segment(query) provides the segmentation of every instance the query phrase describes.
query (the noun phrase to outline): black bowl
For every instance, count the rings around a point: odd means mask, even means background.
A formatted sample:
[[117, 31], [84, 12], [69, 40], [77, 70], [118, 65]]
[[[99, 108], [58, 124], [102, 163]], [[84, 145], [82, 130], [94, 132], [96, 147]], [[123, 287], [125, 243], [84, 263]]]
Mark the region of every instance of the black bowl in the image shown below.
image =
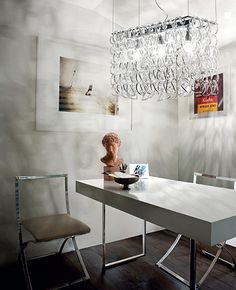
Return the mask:
[[124, 178], [114, 177], [114, 181], [117, 183], [124, 185], [123, 188], [123, 190], [128, 190], [130, 189], [128, 185], [131, 184], [132, 184], [138, 181], [139, 179], [139, 177], [134, 175], [133, 177]]

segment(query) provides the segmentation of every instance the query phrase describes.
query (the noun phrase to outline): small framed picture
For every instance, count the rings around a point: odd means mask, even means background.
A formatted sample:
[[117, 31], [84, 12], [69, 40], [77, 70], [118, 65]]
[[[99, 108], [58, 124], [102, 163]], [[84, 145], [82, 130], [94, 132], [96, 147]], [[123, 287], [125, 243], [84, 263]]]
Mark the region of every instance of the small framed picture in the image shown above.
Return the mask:
[[129, 173], [132, 174], [138, 175], [141, 178], [148, 178], [149, 176], [149, 169], [148, 164], [129, 164]]
[[219, 67], [219, 73], [215, 75], [203, 78], [206, 81], [202, 82], [196, 81], [194, 87], [195, 91], [190, 98], [190, 119], [198, 119], [203, 118], [225, 116], [231, 107], [229, 103], [230, 99], [230, 67]]

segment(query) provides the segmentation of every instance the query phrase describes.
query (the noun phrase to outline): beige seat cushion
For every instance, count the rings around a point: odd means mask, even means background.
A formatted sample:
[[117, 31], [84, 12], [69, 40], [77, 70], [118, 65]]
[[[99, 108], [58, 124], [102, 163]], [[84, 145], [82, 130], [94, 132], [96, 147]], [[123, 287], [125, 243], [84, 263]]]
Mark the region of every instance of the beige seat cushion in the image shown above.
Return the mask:
[[90, 228], [82, 222], [74, 218], [67, 214], [55, 214], [57, 215], [52, 215], [32, 218], [28, 219], [22, 221], [23, 226], [32, 234], [36, 241], [40, 242], [44, 241], [48, 241], [61, 238], [85, 234], [90, 232]]

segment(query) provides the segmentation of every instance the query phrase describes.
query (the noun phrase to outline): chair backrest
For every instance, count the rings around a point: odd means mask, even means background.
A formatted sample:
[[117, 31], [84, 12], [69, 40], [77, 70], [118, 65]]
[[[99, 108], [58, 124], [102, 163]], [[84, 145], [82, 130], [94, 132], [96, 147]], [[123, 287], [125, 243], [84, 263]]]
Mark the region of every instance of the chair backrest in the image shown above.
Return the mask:
[[16, 211], [16, 215], [18, 230], [20, 230], [21, 226], [21, 216], [22, 212], [21, 197], [23, 183], [35, 180], [44, 180], [53, 179], [64, 178], [64, 186], [65, 196], [66, 210], [69, 215], [70, 213], [69, 203], [68, 192], [68, 175], [66, 174], [58, 174], [54, 175], [50, 175], [34, 176], [16, 176], [15, 179], [15, 193]]
[[235, 191], [236, 189], [236, 178], [222, 177], [208, 174], [204, 173], [194, 172], [193, 179], [193, 183], [197, 183], [197, 178], [200, 177], [204, 177], [213, 179], [217, 180], [226, 181], [233, 182], [234, 188]]

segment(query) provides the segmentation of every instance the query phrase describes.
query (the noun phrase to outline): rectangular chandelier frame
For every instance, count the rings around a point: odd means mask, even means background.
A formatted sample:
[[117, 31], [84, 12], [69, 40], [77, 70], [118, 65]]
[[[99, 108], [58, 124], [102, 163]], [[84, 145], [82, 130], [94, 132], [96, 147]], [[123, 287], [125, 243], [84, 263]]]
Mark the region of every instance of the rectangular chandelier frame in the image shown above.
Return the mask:
[[218, 26], [216, 22], [197, 17], [185, 16], [154, 24], [127, 29], [122, 31], [114, 31], [110, 37], [112, 58], [111, 65], [111, 81], [112, 87], [115, 93], [121, 96], [136, 99], [139, 95], [144, 100], [156, 96], [160, 100], [188, 95], [196, 89], [196, 82], [198, 85], [198, 89], [206, 85], [211, 88], [209, 92], [217, 93], [217, 80], [211, 76], [217, 75], [218, 52], [216, 35], [218, 30]]

